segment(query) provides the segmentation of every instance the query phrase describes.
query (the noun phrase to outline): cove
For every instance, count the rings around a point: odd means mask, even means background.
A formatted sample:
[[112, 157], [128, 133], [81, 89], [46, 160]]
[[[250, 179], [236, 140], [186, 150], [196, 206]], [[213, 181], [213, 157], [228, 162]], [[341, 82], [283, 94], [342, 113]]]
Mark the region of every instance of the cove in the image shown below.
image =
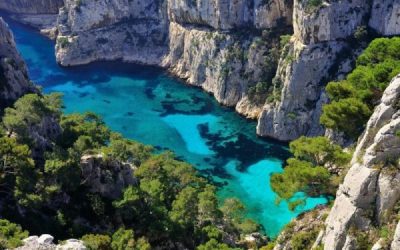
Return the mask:
[[230, 197], [237, 197], [244, 203], [248, 211], [248, 216], [262, 225], [267, 235], [275, 237], [290, 220], [302, 212], [327, 202], [325, 198], [307, 198], [306, 204], [295, 211], [290, 211], [286, 202], [275, 204], [276, 194], [271, 190], [269, 179], [271, 174], [282, 171], [283, 161], [289, 156], [287, 146], [270, 140], [258, 138], [255, 133], [255, 122], [246, 120], [230, 109], [219, 105], [211, 96], [197, 88], [190, 87], [166, 74], [162, 69], [119, 62], [109, 62], [93, 63], [89, 65], [69, 68], [62, 68], [57, 65], [54, 54], [54, 43], [30, 28], [12, 21], [4, 16], [13, 31], [19, 51], [27, 63], [31, 80], [43, 87], [44, 93], [59, 92], [64, 93], [65, 113], [92, 111], [100, 115], [113, 130], [121, 133], [126, 137], [154, 146], [158, 150], [171, 150], [181, 159], [190, 163], [219, 187], [218, 195], [221, 200]]

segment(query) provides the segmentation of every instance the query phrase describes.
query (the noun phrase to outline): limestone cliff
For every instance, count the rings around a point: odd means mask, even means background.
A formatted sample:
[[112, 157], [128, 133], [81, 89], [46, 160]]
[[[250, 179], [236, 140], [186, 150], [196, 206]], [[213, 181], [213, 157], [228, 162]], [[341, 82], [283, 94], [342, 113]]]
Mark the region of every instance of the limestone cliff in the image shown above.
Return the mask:
[[[366, 129], [358, 144], [352, 160], [352, 166], [345, 178], [344, 182], [339, 188], [334, 205], [326, 221], [326, 230], [323, 242], [325, 249], [354, 249], [349, 242], [353, 242], [354, 232], [370, 230], [372, 226], [379, 226], [386, 225], [389, 221], [393, 214], [394, 209], [400, 200], [400, 173], [399, 169], [400, 141], [399, 133], [400, 129], [400, 75], [393, 80], [385, 91], [380, 105], [376, 107], [374, 112], [369, 121]], [[392, 245], [397, 246], [399, 243], [399, 233], [397, 232]], [[397, 247], [391, 249], [398, 249]]]
[[[213, 93], [217, 100], [226, 105], [236, 107], [238, 111], [251, 117], [256, 118], [261, 110], [261, 105], [250, 101], [247, 95], [248, 89], [260, 82], [268, 82], [275, 72], [278, 59], [268, 60], [274, 46], [279, 46], [279, 35], [287, 32], [292, 16], [292, 1], [282, 0], [265, 2], [260, 0], [254, 1], [200, 1], [174, 0], [164, 1], [154, 0], [143, 3], [139, 1], [116, 0], [110, 1], [101, 0], [96, 2], [67, 0], [64, 8], [60, 10], [58, 25], [59, 35], [57, 39], [57, 60], [63, 66], [83, 64], [99, 60], [110, 60], [121, 59], [125, 61], [164, 66], [179, 77], [187, 80], [189, 84], [200, 86], [207, 91]], [[278, 32], [272, 30], [280, 26]]]
[[351, 70], [348, 63], [354, 60], [355, 54], [349, 39], [353, 38], [354, 32], [365, 23], [370, 11], [370, 6], [365, 0], [345, 1], [323, 1], [317, 6], [313, 6], [311, 1], [294, 0], [294, 6], [293, 23], [294, 33], [292, 40], [286, 52], [282, 54], [275, 80], [276, 88], [280, 94], [280, 98], [276, 99], [272, 102], [267, 102], [259, 119], [257, 130], [258, 134], [286, 141], [295, 139], [302, 135], [313, 136], [323, 134], [323, 129], [319, 124], [319, 118], [321, 113], [322, 105], [328, 101], [324, 93], [324, 88], [326, 84]]
[[[324, 88], [329, 81], [339, 79], [352, 69], [352, 63], [363, 47], [354, 37], [364, 27], [375, 32], [379, 36], [400, 34], [400, 0], [323, 0], [319, 1], [303, 0], [196, 0], [152, 0], [143, 2], [138, 0], [99, 0], [95, 1], [83, 0], [66, 0], [58, 18], [57, 59], [60, 64], [66, 66], [83, 64], [99, 60], [113, 60], [120, 59], [131, 62], [163, 66], [192, 85], [199, 86], [212, 93], [221, 104], [236, 107], [237, 111], [250, 117], [259, 118], [257, 131], [259, 135], [271, 137], [281, 140], [292, 140], [302, 135], [319, 135], [324, 133], [324, 128], [319, 125], [319, 121], [322, 105], [329, 101], [324, 94]], [[283, 51], [280, 47], [279, 36], [294, 31], [291, 41]], [[249, 90], [254, 89], [258, 85], [266, 90], [260, 93], [262, 101], [254, 101], [249, 94]], [[278, 48], [281, 52], [280, 61], [272, 56]]]
[[57, 61], [64, 66], [83, 64], [99, 60], [110, 60], [123, 59], [124, 61], [135, 62], [146, 64], [160, 64], [163, 56], [167, 53], [168, 49], [168, 25], [167, 10], [165, 1], [159, 0], [143, 1], [137, 0], [108, 0], [90, 1], [84, 0], [80, 1], [70, 0], [65, 0], [65, 7], [60, 10], [58, 22], [58, 27], [59, 35], [57, 39]]
[[271, 1], [255, 0], [251, 1], [241, 0], [235, 1], [229, 0], [225, 1], [217, 0], [201, 0], [197, 1], [185, 0], [169, 0], [169, 9], [171, 21], [181, 24], [188, 24], [204, 26], [220, 30], [228, 30], [244, 28], [262, 29], [276, 27], [278, 24], [291, 23], [292, 15], [292, 0], [277, 0]]
[[58, 14], [59, 8], [63, 6], [63, 0], [0, 0], [0, 9], [6, 10], [13, 13], [28, 14]]
[[13, 36], [6, 23], [0, 17], [0, 112], [2, 112], [4, 108], [12, 104], [18, 98], [26, 93], [35, 91], [35, 88], [28, 78], [28, 75], [26, 65], [17, 51]]

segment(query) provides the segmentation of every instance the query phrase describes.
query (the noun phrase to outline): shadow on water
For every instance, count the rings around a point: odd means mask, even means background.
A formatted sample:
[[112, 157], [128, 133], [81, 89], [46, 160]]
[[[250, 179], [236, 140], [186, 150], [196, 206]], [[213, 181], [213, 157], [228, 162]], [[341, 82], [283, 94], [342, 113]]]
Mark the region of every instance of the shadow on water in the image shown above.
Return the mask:
[[285, 203], [278, 205], [274, 203], [276, 196], [269, 184], [270, 174], [282, 171], [282, 164], [289, 156], [286, 144], [257, 137], [255, 133], [256, 125], [254, 121], [247, 120], [237, 114], [230, 108], [220, 106], [213, 97], [197, 88], [191, 87], [168, 75], [164, 70], [157, 67], [145, 66], [119, 62], [98, 62], [83, 66], [63, 68], [56, 63], [54, 52], [54, 42], [43, 37], [30, 28], [12, 21], [5, 17], [14, 33], [18, 48], [27, 63], [31, 79], [42, 86], [46, 93], [57, 91], [64, 93], [65, 113], [92, 111], [98, 113], [111, 128], [129, 138], [154, 146], [157, 151], [171, 150], [175, 152], [178, 159], [190, 162], [205, 176], [219, 187], [218, 195], [221, 200], [230, 197], [238, 197], [248, 208], [248, 216], [263, 225], [268, 235], [276, 236], [285, 224], [298, 214], [326, 201], [322, 199], [309, 199], [305, 208], [298, 211], [290, 211]]

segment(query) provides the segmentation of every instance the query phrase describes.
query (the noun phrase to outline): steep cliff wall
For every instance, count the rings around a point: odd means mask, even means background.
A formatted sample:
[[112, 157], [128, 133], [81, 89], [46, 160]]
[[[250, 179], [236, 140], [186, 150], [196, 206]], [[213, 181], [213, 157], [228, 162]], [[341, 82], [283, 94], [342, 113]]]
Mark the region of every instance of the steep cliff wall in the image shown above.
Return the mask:
[[[278, 57], [271, 59], [272, 45], [279, 46], [279, 34], [286, 32], [291, 22], [291, 1], [287, 0], [271, 1], [267, 3], [263, 1], [198, 1], [174, 0], [164, 1], [154, 0], [143, 3], [139, 1], [117, 0], [109, 1], [101, 0], [96, 2], [67, 0], [65, 7], [60, 12], [58, 25], [59, 35], [57, 39], [57, 61], [64, 66], [83, 64], [99, 60], [110, 60], [121, 59], [125, 61], [164, 66], [179, 77], [186, 79], [189, 84], [200, 86], [214, 95], [218, 101], [226, 105], [235, 106], [239, 112], [254, 118], [258, 117], [261, 105], [249, 101], [247, 94], [249, 87], [254, 86], [258, 83], [270, 81], [276, 69]], [[281, 30], [271, 32], [279, 25]]]
[[[350, 1], [340, 0], [313, 1], [309, 0], [255, 0], [251, 1], [237, 0], [170, 0], [166, 1], [158, 0], [144, 1], [116, 0], [79, 1], [65, 0], [65, 7], [61, 9], [58, 22], [57, 59], [60, 64], [66, 66], [84, 64], [99, 60], [113, 60], [120, 59], [131, 62], [163, 66], [192, 85], [199, 86], [211, 93], [223, 104], [235, 107], [238, 112], [253, 118], [259, 118], [257, 130], [258, 135], [271, 137], [281, 140], [293, 140], [302, 135], [319, 135], [324, 133], [324, 128], [319, 125], [319, 121], [322, 105], [329, 101], [324, 94], [324, 88], [329, 81], [339, 78], [351, 70], [354, 59], [362, 46], [354, 43], [354, 35], [362, 27], [369, 27], [382, 36], [399, 34], [400, 20], [399, 12], [400, 0], [375, 0], [371, 1], [357, 0]], [[279, 47], [279, 35], [291, 33], [291, 27], [295, 30], [290, 42], [282, 52], [280, 60], [271, 57]], [[256, 102], [249, 97], [249, 88], [254, 90], [257, 85], [263, 90]], [[56, 5], [57, 0], [53, 0], [50, 6]]]
[[201, 0], [197, 1], [185, 0], [169, 0], [169, 9], [171, 21], [182, 24], [188, 24], [206, 26], [214, 29], [225, 30], [248, 28], [259, 29], [272, 28], [280, 24], [291, 23], [292, 15], [292, 0], [279, 0], [269, 1], [257, 0], [249, 1], [241, 0], [235, 1], [229, 0], [225, 1], [217, 0]]
[[354, 60], [354, 49], [348, 39], [352, 38], [357, 28], [363, 26], [368, 19], [371, 6], [364, 0], [346, 1], [325, 1], [317, 6], [310, 6], [310, 1], [294, 0], [294, 7], [293, 21], [294, 33], [287, 52], [282, 55], [276, 77], [277, 88], [280, 92], [280, 98], [271, 102], [267, 102], [259, 119], [257, 130], [258, 134], [284, 140], [293, 140], [302, 135], [308, 135], [312, 136], [323, 134], [323, 129], [319, 123], [322, 105], [328, 101], [324, 93], [324, 87], [328, 82], [349, 71], [348, 62]]
[[65, 7], [60, 10], [58, 25], [59, 35], [57, 39], [57, 61], [64, 66], [82, 64], [100, 60], [111, 60], [122, 59], [126, 61], [143, 63], [144, 64], [160, 64], [163, 56], [168, 52], [168, 27], [167, 10], [165, 1], [159, 0], [146, 1], [116, 0], [83, 1], [65, 0]]
[[63, 6], [63, 0], [0, 0], [0, 9], [6, 10], [10, 12], [24, 14], [58, 14], [59, 8]]
[[[346, 245], [353, 245], [348, 243], [354, 240], [354, 230], [366, 231], [374, 225], [385, 225], [390, 217], [396, 204], [400, 199], [400, 173], [399, 169], [400, 141], [399, 133], [400, 129], [400, 75], [394, 79], [386, 90], [382, 98], [381, 104], [377, 106], [367, 125], [366, 129], [358, 144], [352, 160], [352, 166], [345, 178], [344, 182], [339, 188], [334, 205], [326, 221], [326, 232], [323, 242], [326, 249], [355, 249], [351, 247], [343, 247]], [[396, 238], [393, 244], [398, 244]]]
[[35, 88], [29, 79], [26, 66], [24, 62], [17, 51], [13, 36], [8, 27], [1, 17], [0, 19], [0, 112], [3, 112], [3, 109], [13, 103], [18, 98], [26, 93], [35, 91]]

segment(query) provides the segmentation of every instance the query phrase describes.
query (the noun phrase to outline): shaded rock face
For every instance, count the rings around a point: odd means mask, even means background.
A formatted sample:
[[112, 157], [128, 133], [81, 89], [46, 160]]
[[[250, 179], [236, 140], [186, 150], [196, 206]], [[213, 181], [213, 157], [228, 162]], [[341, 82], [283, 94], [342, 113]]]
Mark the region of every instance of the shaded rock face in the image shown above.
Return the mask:
[[105, 197], [112, 199], [116, 199], [120, 197], [122, 193], [123, 189], [130, 185], [136, 184], [136, 180], [133, 175], [135, 167], [131, 164], [123, 163], [114, 160], [112, 161], [108, 161], [104, 159], [102, 155], [86, 155], [81, 158], [81, 166], [83, 183], [90, 188], [90, 192], [98, 193]]
[[[232, 34], [206, 29], [192, 27], [188, 27], [175, 23], [171, 23], [170, 28], [170, 52], [163, 62], [163, 66], [168, 67], [171, 72], [181, 78], [186, 79], [189, 84], [196, 85], [213, 94], [217, 100], [225, 105], [232, 106], [237, 105], [237, 109], [241, 109], [238, 103], [245, 101], [248, 89], [251, 86], [262, 80], [265, 74], [264, 70], [266, 57], [265, 56], [268, 52], [269, 48], [260, 42], [260, 37], [250, 34], [243, 37], [236, 36]], [[257, 117], [259, 111], [258, 107], [251, 108], [251, 105], [246, 105], [249, 109], [242, 111], [252, 117]]]
[[365, 24], [365, 21], [369, 14], [370, 10], [369, 4], [364, 0], [340, 1], [342, 0], [332, 0], [328, 1], [325, 1], [317, 11], [308, 6], [310, 1], [294, 1], [294, 21], [293, 23], [295, 36], [304, 44], [310, 44], [346, 38], [353, 35], [353, 34], [358, 27]]
[[[400, 183], [399, 179], [400, 175], [399, 167], [400, 143], [400, 138], [397, 133], [400, 131], [400, 75], [393, 80], [385, 91], [380, 105], [377, 106], [367, 125], [366, 129], [358, 144], [352, 160], [352, 166], [345, 178], [344, 182], [339, 188], [335, 202], [331, 212], [326, 221], [326, 234], [323, 242], [326, 249], [342, 249], [346, 243], [352, 236], [349, 231], [350, 227], [365, 231], [372, 224], [384, 225], [386, 223], [387, 215], [390, 214], [395, 205], [400, 199]], [[398, 233], [397, 231], [393, 244], [398, 244]]]
[[320, 127], [319, 118], [322, 111], [322, 105], [329, 101], [324, 93], [324, 88], [327, 83], [350, 71], [352, 67], [346, 67], [349, 61], [354, 61], [356, 55], [345, 40], [352, 36], [356, 28], [364, 24], [370, 10], [369, 4], [362, 0], [348, 1], [323, 1], [321, 5], [316, 7], [310, 7], [309, 1], [294, 0], [293, 22], [294, 34], [287, 50], [281, 57], [275, 80], [277, 92], [280, 93], [280, 99], [266, 103], [258, 121], [257, 134], [285, 141], [294, 140], [302, 135], [313, 136], [324, 134], [324, 128]]
[[59, 8], [63, 6], [65, 0], [0, 0], [0, 8], [14, 13], [29, 14], [58, 14]]
[[167, 10], [165, 1], [159, 0], [144, 1], [136, 0], [106, 0], [92, 1], [84, 0], [80, 1], [70, 0], [65, 0], [65, 7], [60, 10], [58, 22], [58, 28], [59, 34], [57, 39], [56, 56], [59, 63], [65, 66], [83, 64], [99, 60], [112, 60], [121, 59], [131, 62], [137, 62], [145, 64], [160, 64], [163, 56], [167, 53], [168, 37], [168, 25]]
[[396, 35], [400, 33], [400, 0], [374, 0], [372, 8], [371, 18], [369, 21], [369, 26], [374, 29], [380, 34], [385, 35]]
[[23, 95], [27, 93], [37, 91], [33, 85], [29, 80], [26, 65], [17, 51], [13, 36], [6, 23], [0, 17], [0, 114], [5, 107], [9, 106], [17, 99]]
[[268, 28], [272, 28], [280, 24], [290, 24], [292, 17], [292, 0], [275, 0], [271, 1], [255, 0], [240, 0], [236, 1], [228, 0], [201, 0], [197, 1], [187, 0], [169, 0], [169, 9], [171, 21], [182, 24], [189, 24], [210, 27], [214, 29], [225, 30], [244, 28], [254, 28], [259, 29]]
[[308, 45], [305, 45], [294, 37], [288, 46], [287, 51], [287, 55], [280, 59], [278, 70], [275, 78], [276, 88], [280, 95], [280, 99], [265, 105], [258, 121], [257, 132], [260, 135], [267, 136], [286, 141], [295, 139], [302, 135], [317, 135], [323, 133], [323, 129], [319, 124], [319, 119], [323, 104], [328, 101], [323, 92], [325, 82], [327, 77], [337, 61], [339, 54], [348, 49], [347, 43], [339, 41], [334, 41]]

